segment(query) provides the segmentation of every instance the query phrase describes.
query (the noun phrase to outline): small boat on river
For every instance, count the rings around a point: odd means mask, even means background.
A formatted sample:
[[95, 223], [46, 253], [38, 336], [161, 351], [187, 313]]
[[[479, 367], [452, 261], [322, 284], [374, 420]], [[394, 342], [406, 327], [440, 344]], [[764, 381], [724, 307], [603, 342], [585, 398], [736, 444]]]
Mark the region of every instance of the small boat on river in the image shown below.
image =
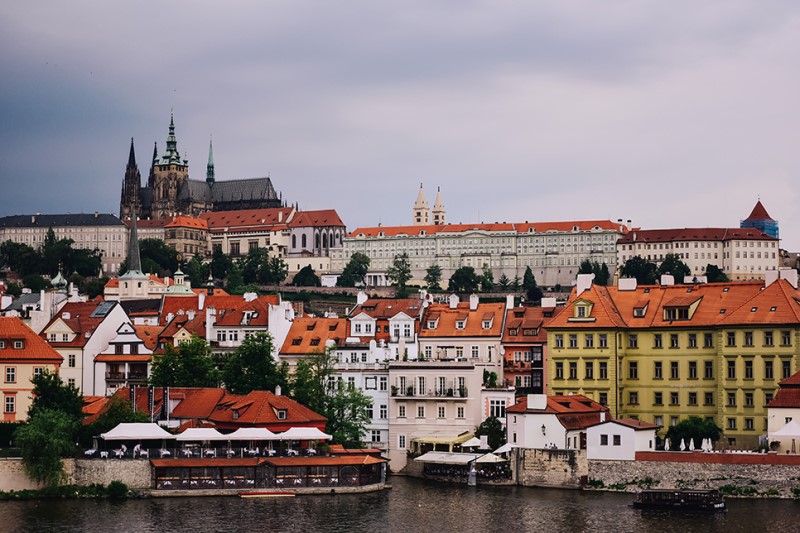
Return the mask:
[[642, 509], [695, 511], [721, 511], [726, 509], [724, 499], [718, 490], [708, 489], [649, 489], [637, 493], [633, 503], [633, 508]]

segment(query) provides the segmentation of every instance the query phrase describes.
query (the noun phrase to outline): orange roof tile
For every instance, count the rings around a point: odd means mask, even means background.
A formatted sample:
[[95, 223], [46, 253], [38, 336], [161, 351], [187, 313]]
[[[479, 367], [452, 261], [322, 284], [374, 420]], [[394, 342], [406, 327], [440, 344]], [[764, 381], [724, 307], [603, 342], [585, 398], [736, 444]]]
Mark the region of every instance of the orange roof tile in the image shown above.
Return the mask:
[[[253, 391], [244, 396], [227, 394], [218, 402], [213, 411], [207, 418], [220, 427], [265, 427], [270, 428], [287, 427], [302, 427], [311, 426], [324, 429], [326, 418], [316, 413], [307, 407], [285, 396], [279, 396], [267, 391]], [[285, 418], [278, 419], [278, 411], [285, 411]], [[238, 411], [238, 416], [234, 419], [234, 411]]]
[[336, 211], [332, 209], [327, 210], [307, 211], [299, 211], [295, 213], [288, 225], [290, 227], [310, 227], [333, 226], [339, 226], [344, 228], [344, 224]]
[[354, 307], [349, 316], [352, 317], [356, 316], [362, 312], [371, 317], [377, 319], [387, 319], [392, 318], [398, 314], [403, 313], [412, 318], [419, 318], [423, 308], [421, 300], [413, 298], [404, 299], [394, 298], [381, 299], [377, 298], [370, 298], [362, 304]]
[[173, 217], [164, 227], [180, 227], [204, 230], [208, 229], [207, 221], [201, 218], [197, 218], [184, 215], [179, 215]]
[[161, 326], [139, 325], [133, 325], [136, 335], [136, 336], [142, 340], [145, 347], [150, 350], [155, 350], [158, 343], [158, 337], [163, 328]]
[[349, 237], [371, 237], [382, 236], [391, 237], [401, 235], [418, 235], [423, 234], [432, 235], [440, 233], [461, 233], [471, 231], [521, 233], [536, 232], [540, 233], [549, 232], [561, 232], [603, 230], [619, 231], [619, 225], [609, 220], [592, 220], [584, 221], [504, 223], [452, 224], [420, 226], [385, 226], [357, 228], [349, 234]]
[[778, 240], [754, 228], [676, 228], [674, 229], [660, 229], [644, 230], [638, 229], [627, 233], [617, 240], [617, 244], [650, 243], [681, 241], [718, 241], [741, 240]]
[[[506, 317], [502, 340], [503, 344], [538, 343], [543, 343], [547, 342], [547, 336], [546, 325], [557, 315], [563, 310], [563, 307], [550, 308], [534, 307], [517, 307], [506, 311]], [[534, 330], [532, 335], [526, 330]]]
[[[0, 360], [7, 362], [15, 361], [38, 362], [56, 364], [63, 362], [63, 357], [41, 337], [35, 333], [17, 317], [0, 317], [0, 340], [5, 341], [0, 349]], [[14, 341], [23, 341], [22, 348], [14, 348]]]
[[285, 341], [280, 351], [280, 355], [307, 355], [315, 353], [322, 353], [325, 349], [327, 341], [331, 340], [338, 344], [342, 344], [348, 336], [348, 321], [344, 318], [323, 318], [297, 317], [293, 322]]
[[285, 223], [293, 212], [293, 208], [270, 208], [266, 209], [260, 209], [229, 211], [211, 212], [204, 213], [200, 215], [201, 219], [205, 220], [210, 230], [221, 228], [259, 227], [270, 226], [276, 224]]
[[760, 200], [758, 200], [752, 211], [745, 221], [762, 220], [773, 220], [768, 213], [763, 205]]
[[[502, 333], [505, 308], [505, 303], [479, 303], [476, 310], [471, 311], [468, 302], [461, 302], [455, 309], [451, 309], [448, 304], [431, 304], [425, 313], [439, 317], [435, 328], [427, 328], [428, 318], [424, 318], [420, 333], [420, 338], [447, 337], [500, 337]], [[483, 328], [484, 317], [492, 315], [490, 328]], [[456, 321], [465, 320], [464, 329], [456, 328]]]

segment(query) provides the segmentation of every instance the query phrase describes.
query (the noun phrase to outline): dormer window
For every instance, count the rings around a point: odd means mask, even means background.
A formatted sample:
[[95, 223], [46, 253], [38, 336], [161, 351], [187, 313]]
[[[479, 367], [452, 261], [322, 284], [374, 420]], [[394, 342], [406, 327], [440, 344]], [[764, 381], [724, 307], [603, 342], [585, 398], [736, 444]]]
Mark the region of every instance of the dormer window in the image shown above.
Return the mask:
[[292, 340], [292, 344], [293, 346], [297, 346], [301, 345], [302, 341], [302, 339], [301, 337], [297, 337]]
[[239, 411], [237, 410], [233, 410], [232, 417], [234, 420], [238, 420], [239, 416]]
[[586, 307], [584, 306], [577, 306], [576, 309], [576, 317], [581, 318], [585, 318], [586, 316]]
[[517, 336], [518, 334], [518, 329], [514, 328], [510, 328], [509, 331], [509, 335], [512, 336]]
[[277, 409], [276, 411], [276, 415], [278, 420], [285, 420], [287, 417], [287, 410], [285, 409]]
[[491, 329], [492, 320], [483, 320], [482, 323], [482, 328], [485, 329]]
[[689, 307], [688, 306], [684, 307], [664, 307], [664, 321], [689, 320]]
[[465, 325], [466, 321], [464, 320], [457, 320], [456, 323], [456, 329], [462, 330], [465, 329]]
[[645, 317], [647, 308], [647, 306], [643, 306], [645, 307], [635, 307], [633, 311], [633, 313], [634, 317], [639, 318]]
[[310, 345], [313, 346], [318, 346], [320, 343], [320, 338], [315, 338], [311, 340]]
[[16, 349], [20, 350], [24, 348], [24, 340], [14, 340], [13, 343], [13, 348]]
[[437, 321], [435, 320], [428, 320], [427, 323], [426, 328], [429, 329], [436, 329], [437, 325]]
[[4, 340], [0, 340], [0, 349], [5, 349], [6, 347], [6, 341]]
[[359, 334], [362, 332], [362, 325], [359, 323], [355, 323], [354, 326], [354, 333]]

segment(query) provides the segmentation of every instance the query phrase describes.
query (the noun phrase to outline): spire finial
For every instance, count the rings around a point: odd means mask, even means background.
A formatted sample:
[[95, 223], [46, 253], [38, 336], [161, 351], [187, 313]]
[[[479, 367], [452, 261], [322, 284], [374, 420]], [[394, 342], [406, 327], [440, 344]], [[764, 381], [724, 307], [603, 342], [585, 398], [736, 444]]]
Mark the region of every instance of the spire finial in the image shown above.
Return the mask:
[[136, 166], [134, 147], [134, 139], [135, 138], [131, 137], [130, 151], [129, 153], [128, 168], [132, 168]]

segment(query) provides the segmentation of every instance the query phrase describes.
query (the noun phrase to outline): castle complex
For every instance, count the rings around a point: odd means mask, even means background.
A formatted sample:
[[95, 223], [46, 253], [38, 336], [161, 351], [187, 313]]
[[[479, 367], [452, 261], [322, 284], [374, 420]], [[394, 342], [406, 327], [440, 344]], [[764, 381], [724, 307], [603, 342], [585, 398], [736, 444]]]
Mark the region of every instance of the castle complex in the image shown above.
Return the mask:
[[165, 152], [160, 158], [155, 144], [147, 185], [142, 188], [140, 172], [136, 163], [133, 139], [131, 141], [130, 152], [122, 187], [120, 206], [120, 218], [127, 219], [134, 212], [141, 218], [161, 219], [178, 214], [187, 214], [195, 216], [208, 211], [225, 211], [281, 207], [283, 202], [274, 188], [269, 177], [237, 180], [216, 181], [212, 145], [210, 141], [205, 181], [189, 179], [188, 159], [181, 159], [177, 146], [174, 121], [171, 116]]

